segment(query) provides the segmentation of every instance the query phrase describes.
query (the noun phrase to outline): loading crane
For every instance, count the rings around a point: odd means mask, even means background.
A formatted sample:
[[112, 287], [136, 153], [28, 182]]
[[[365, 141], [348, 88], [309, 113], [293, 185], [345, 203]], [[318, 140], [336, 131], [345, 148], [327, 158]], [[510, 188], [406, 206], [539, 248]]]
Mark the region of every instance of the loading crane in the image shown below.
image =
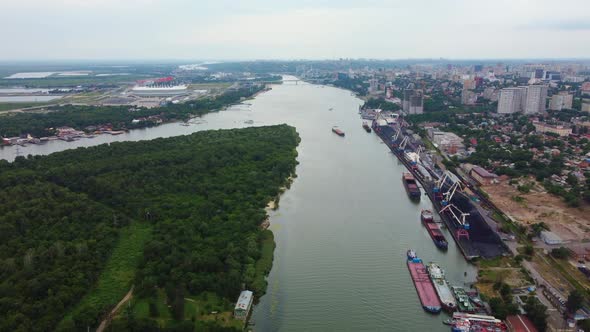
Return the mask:
[[442, 188], [448, 177], [447, 172], [445, 172], [442, 177], [437, 180], [434, 185], [433, 190], [434, 195], [436, 199], [441, 200], [443, 199]]
[[457, 239], [460, 239], [462, 237], [469, 239], [469, 234], [468, 230], [470, 229], [470, 225], [466, 219], [466, 217], [470, 215], [469, 213], [465, 213], [463, 212], [453, 204], [448, 204], [440, 210], [440, 213], [446, 212], [452, 218], [455, 223], [459, 225], [458, 230], [457, 228], [456, 235]]
[[405, 136], [401, 142], [398, 148], [399, 153], [404, 151], [407, 144], [409, 140], [407, 136]]
[[451, 201], [455, 193], [458, 188], [460, 189], [461, 187], [459, 182], [454, 182], [456, 183], [453, 183], [447, 192], [443, 193], [443, 199], [441, 203], [444, 206], [448, 205]]

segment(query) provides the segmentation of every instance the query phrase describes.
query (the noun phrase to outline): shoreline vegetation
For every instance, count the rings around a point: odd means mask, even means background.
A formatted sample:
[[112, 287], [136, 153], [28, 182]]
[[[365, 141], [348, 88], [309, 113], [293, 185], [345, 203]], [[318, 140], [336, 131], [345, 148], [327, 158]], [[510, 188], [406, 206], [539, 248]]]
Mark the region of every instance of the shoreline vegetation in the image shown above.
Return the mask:
[[265, 292], [275, 246], [273, 233], [260, 227], [267, 215], [265, 208], [269, 201], [276, 201], [283, 189], [288, 187], [295, 172], [299, 136], [294, 128], [286, 125], [197, 132], [191, 135], [137, 142], [120, 142], [64, 151], [45, 156], [18, 157], [13, 163], [0, 163], [0, 196], [3, 201], [0, 211], [1, 247], [0, 292], [6, 300], [0, 303], [0, 330], [53, 331], [76, 331], [95, 328], [133, 286], [133, 298], [119, 310], [111, 325], [112, 330], [240, 330], [244, 324], [230, 316], [241, 287], [253, 290], [257, 299]]

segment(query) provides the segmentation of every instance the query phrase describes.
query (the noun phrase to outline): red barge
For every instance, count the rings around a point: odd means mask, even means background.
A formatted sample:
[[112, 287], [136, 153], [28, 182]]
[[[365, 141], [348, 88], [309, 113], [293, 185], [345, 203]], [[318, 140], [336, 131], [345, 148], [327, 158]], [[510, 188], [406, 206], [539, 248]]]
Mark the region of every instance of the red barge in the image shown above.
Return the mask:
[[407, 265], [421, 303], [424, 310], [431, 313], [440, 313], [442, 307], [427, 270], [421, 259], [414, 255], [414, 258], [410, 259], [410, 255], [408, 253], [408, 258]]

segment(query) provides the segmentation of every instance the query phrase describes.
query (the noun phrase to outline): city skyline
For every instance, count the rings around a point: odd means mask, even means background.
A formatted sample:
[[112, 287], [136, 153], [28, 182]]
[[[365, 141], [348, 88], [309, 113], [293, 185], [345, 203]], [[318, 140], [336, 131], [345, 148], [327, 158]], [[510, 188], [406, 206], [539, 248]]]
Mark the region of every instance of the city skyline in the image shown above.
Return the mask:
[[213, 3], [179, 0], [165, 2], [160, 0], [106, 1], [56, 0], [52, 1], [25, 0], [0, 3], [0, 28], [11, 32], [0, 39], [5, 46], [0, 55], [0, 61], [81, 59], [96, 60], [214, 59], [223, 60], [282, 59], [323, 59], [354, 58], [381, 59], [570, 59], [589, 58], [590, 45], [582, 42], [590, 31], [590, 3], [578, 0], [568, 0], [557, 5], [548, 1], [504, 1], [494, 2], [455, 0], [442, 3], [425, 0], [412, 3], [397, 1], [370, 1], [361, 3], [354, 1], [284, 1], [279, 4], [264, 0], [255, 0], [237, 4], [224, 0]]

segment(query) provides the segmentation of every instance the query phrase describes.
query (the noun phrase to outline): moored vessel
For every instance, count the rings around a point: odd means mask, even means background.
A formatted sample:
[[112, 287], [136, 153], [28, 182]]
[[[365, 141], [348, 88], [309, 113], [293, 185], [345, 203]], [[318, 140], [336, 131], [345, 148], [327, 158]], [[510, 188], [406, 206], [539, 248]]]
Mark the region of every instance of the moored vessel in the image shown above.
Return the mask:
[[[416, 256], [412, 259], [408, 259], [407, 264], [412, 280], [414, 284], [421, 303], [424, 310], [431, 313], [439, 313], [441, 310], [441, 304], [437, 296], [433, 285], [429, 277], [425, 267], [421, 259]], [[409, 252], [408, 250], [408, 257], [410, 257]]]
[[452, 324], [452, 332], [473, 332], [486, 331], [503, 332], [508, 331], [507, 325], [502, 321], [492, 316], [482, 315], [477, 315], [461, 313], [453, 313]]
[[367, 133], [371, 133], [371, 131], [372, 131], [370, 126], [369, 126], [367, 122], [363, 122], [362, 128], [363, 127]]
[[453, 312], [457, 309], [457, 305], [455, 299], [447, 282], [445, 278], [444, 270], [440, 266], [432, 262], [428, 264], [427, 269], [431, 280], [433, 284], [443, 309], [449, 312]]
[[335, 127], [332, 128], [332, 132], [333, 132], [339, 136], [343, 137], [344, 135], [345, 137], [345, 133], [341, 130]]
[[419, 200], [421, 196], [421, 192], [414, 177], [411, 173], [404, 172], [402, 175], [402, 181], [408, 195], [411, 199], [414, 199]]
[[467, 313], [473, 313], [475, 312], [475, 308], [471, 302], [464, 288], [459, 286], [452, 286], [451, 289], [455, 298], [457, 303], [457, 307], [459, 311]]
[[448, 243], [444, 235], [441, 231], [437, 223], [435, 222], [433, 214], [430, 210], [423, 209], [421, 212], [421, 220], [427, 230], [435, 245], [440, 249], [444, 250], [448, 249]]

